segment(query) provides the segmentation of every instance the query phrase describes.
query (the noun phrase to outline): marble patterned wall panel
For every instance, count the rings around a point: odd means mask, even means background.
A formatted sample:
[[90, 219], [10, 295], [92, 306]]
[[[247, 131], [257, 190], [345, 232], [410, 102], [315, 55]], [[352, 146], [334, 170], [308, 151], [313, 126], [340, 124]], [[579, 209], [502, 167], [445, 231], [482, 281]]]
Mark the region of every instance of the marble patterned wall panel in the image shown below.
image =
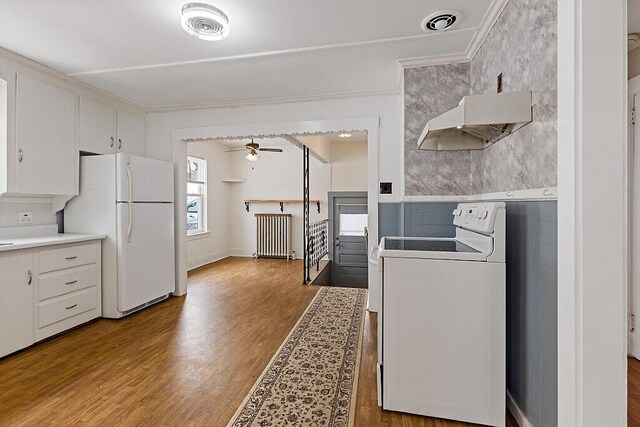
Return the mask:
[[533, 90], [534, 121], [530, 124], [483, 151], [481, 157], [482, 171], [481, 192], [485, 193], [556, 186], [557, 176], [557, 0], [511, 0], [506, 7], [471, 63], [470, 70], [471, 94], [496, 92], [496, 77], [502, 72], [504, 91]]
[[470, 153], [465, 151], [446, 152], [419, 151], [416, 144], [419, 136], [428, 120], [456, 106], [463, 96], [468, 95], [470, 83], [469, 63], [432, 66], [410, 69], [404, 71], [404, 101], [405, 129], [404, 152], [405, 180], [405, 195], [457, 195], [472, 194], [470, 166]]

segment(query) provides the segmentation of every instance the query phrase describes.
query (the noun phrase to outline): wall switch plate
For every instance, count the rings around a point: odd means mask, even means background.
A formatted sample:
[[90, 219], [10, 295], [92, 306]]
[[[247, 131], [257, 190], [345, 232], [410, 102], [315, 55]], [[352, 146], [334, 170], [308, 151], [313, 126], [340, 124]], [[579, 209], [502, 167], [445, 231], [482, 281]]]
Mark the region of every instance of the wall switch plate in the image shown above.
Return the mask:
[[19, 212], [19, 224], [32, 224], [33, 222], [33, 213], [31, 212]]
[[380, 194], [392, 194], [392, 183], [390, 182], [380, 182]]

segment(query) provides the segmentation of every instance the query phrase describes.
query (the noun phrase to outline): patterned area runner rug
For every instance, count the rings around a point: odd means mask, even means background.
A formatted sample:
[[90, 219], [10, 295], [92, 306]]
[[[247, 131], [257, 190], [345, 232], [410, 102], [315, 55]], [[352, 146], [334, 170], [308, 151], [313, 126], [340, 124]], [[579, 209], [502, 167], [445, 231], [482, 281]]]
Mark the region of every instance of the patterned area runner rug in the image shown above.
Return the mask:
[[324, 287], [318, 293], [269, 364], [229, 423], [227, 427], [308, 426], [345, 427], [354, 425], [355, 408], [367, 291], [363, 289]]

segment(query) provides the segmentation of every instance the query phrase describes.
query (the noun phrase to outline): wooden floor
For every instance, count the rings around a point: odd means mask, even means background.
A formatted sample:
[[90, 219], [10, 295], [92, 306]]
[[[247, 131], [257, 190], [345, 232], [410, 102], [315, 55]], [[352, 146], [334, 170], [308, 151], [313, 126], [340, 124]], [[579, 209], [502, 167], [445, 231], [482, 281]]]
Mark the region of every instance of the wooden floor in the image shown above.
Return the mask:
[[630, 356], [628, 359], [628, 427], [640, 427], [640, 361]]
[[[230, 258], [189, 274], [189, 294], [185, 297], [175, 297], [121, 320], [100, 320], [0, 360], [0, 425], [64, 426], [68, 425], [141, 426], [225, 426], [260, 374], [318, 290], [316, 286], [301, 286], [301, 261], [239, 259]], [[381, 411], [376, 402], [375, 359], [375, 313], [366, 315], [365, 337], [358, 391], [356, 426], [456, 426], [464, 424], [391, 412]], [[507, 426], [516, 426], [515, 421], [509, 416]]]

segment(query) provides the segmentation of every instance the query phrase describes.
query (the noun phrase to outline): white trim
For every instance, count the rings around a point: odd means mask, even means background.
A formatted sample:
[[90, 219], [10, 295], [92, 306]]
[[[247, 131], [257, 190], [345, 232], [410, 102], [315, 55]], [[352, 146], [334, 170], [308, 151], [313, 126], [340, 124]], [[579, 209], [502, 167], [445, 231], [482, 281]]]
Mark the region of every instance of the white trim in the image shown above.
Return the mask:
[[261, 99], [252, 99], [236, 101], [230, 101], [208, 104], [181, 104], [165, 106], [152, 106], [147, 108], [149, 113], [162, 113], [180, 111], [197, 110], [217, 108], [223, 108], [249, 106], [270, 105], [276, 104], [297, 103], [348, 98], [398, 95], [400, 88], [385, 88], [370, 90], [343, 92], [315, 95], [295, 97], [284, 97]]
[[210, 264], [214, 262], [219, 261], [228, 257], [231, 256], [227, 251], [218, 251], [208, 255], [202, 256], [192, 260], [189, 260], [188, 265], [188, 271], [190, 271], [203, 266]]
[[147, 112], [144, 106], [126, 98], [118, 96], [83, 82], [80, 80], [51, 67], [30, 59], [17, 53], [0, 47], [0, 58], [13, 62], [18, 65], [72, 85], [92, 93], [109, 99], [109, 100], [124, 104], [135, 110]]
[[253, 255], [255, 251], [251, 249], [233, 248], [229, 250], [229, 255], [233, 257], [253, 258]]
[[454, 33], [461, 33], [477, 31], [478, 27], [468, 27], [442, 32], [438, 32], [426, 33], [408, 36], [358, 41], [343, 43], [311, 46], [299, 48], [284, 49], [218, 57], [213, 57], [194, 60], [153, 64], [137, 66], [87, 71], [66, 74], [69, 76], [81, 76], [143, 70], [209, 63], [228, 62], [259, 58], [279, 56], [302, 53], [334, 49], [341, 49], [364, 46], [401, 42], [409, 40], [415, 40], [436, 38]]
[[459, 53], [430, 56], [402, 59], [398, 61], [402, 69], [418, 68], [428, 66], [450, 64], [464, 63], [469, 62], [469, 58], [466, 52], [461, 52]]
[[469, 44], [465, 53], [468, 61], [472, 60], [482, 46], [486, 38], [491, 31], [507, 4], [510, 0], [493, 0], [485, 15], [481, 24], [473, 38]]
[[526, 201], [557, 200], [557, 188], [553, 187], [548, 188], [519, 190], [501, 192], [470, 195], [432, 196], [406, 196], [402, 197], [402, 202], [463, 202], [486, 201], [490, 200], [499, 201], [521, 200]]
[[191, 233], [190, 235], [187, 231], [187, 241], [197, 240], [208, 237], [211, 233], [211, 231], [207, 230], [203, 231], [202, 231]]
[[[627, 178], [627, 192], [628, 206], [625, 220], [629, 231], [627, 236], [631, 236], [636, 232], [633, 222], [633, 197], [634, 175], [637, 168], [634, 161], [636, 146], [634, 128], [631, 124], [631, 116], [628, 120], [628, 130], [627, 165], [628, 169]], [[627, 255], [625, 258], [627, 263], [626, 267], [627, 273], [626, 281], [627, 285], [628, 313], [633, 315], [636, 311], [634, 306], [640, 306], [638, 303], [634, 304], [634, 291], [638, 296], [640, 289], [634, 290], [633, 284], [633, 273], [630, 267], [633, 261], [633, 239], [629, 237], [626, 245]], [[628, 80], [628, 112], [630, 116], [631, 112], [635, 107], [634, 98], [640, 94], [640, 75]], [[636, 343], [636, 348], [634, 348], [633, 333], [629, 332], [628, 347], [627, 351], [630, 355], [635, 357], [640, 356], [640, 349]], [[634, 335], [638, 335], [637, 329]], [[636, 117], [636, 123], [639, 121]], [[636, 114], [640, 113], [637, 110]]]
[[521, 427], [534, 427], [532, 423], [528, 419], [524, 413], [521, 409], [517, 404], [508, 390], [506, 391], [507, 401], [507, 407], [517, 423]]
[[0, 203], [4, 202], [13, 203], [52, 203], [52, 196], [45, 196], [37, 195], [29, 196], [31, 195], [5, 193], [0, 195]]
[[627, 343], [625, 261], [626, 159], [628, 130], [626, 117], [627, 97], [626, 1], [607, 2], [607, 7], [602, 7], [602, 0], [564, 0], [558, 2], [558, 66], [558, 367], [558, 425], [570, 427], [587, 425], [625, 426], [627, 421], [626, 347]]

